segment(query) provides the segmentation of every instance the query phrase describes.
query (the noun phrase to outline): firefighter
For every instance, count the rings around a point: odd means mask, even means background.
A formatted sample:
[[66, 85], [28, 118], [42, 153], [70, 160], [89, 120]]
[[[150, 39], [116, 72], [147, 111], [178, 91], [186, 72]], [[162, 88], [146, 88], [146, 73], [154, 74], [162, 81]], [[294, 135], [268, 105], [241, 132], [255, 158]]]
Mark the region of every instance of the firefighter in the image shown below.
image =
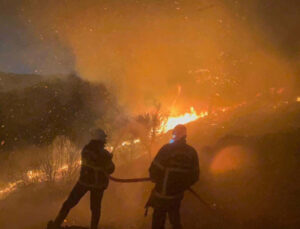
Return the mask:
[[91, 229], [97, 229], [100, 218], [101, 208], [101, 203], [104, 191], [107, 187], [109, 182], [109, 174], [113, 173], [115, 167], [112, 161], [112, 155], [108, 151], [104, 149], [106, 142], [107, 135], [105, 133], [102, 129], [96, 129], [92, 135], [91, 141], [83, 148], [82, 153], [82, 161], [79, 181], [78, 181], [67, 199], [64, 203], [58, 215], [55, 220], [48, 223], [48, 229], [54, 229], [59, 228], [67, 216], [70, 210], [75, 207], [82, 197], [89, 191], [90, 193], [90, 207], [92, 215], [91, 220]]
[[181, 229], [182, 227], [180, 217], [180, 206], [184, 195], [184, 191], [186, 190], [198, 180], [199, 176], [199, 164], [197, 152], [193, 147], [189, 146], [186, 142], [187, 133], [185, 125], [177, 125], [173, 130], [173, 136], [169, 144], [164, 145], [159, 151], [152, 163], [149, 170], [151, 181], [155, 183], [155, 186], [147, 203], [145, 208], [151, 207], [154, 209], [152, 219], [152, 229], [164, 229], [167, 216], [168, 216], [173, 229]]

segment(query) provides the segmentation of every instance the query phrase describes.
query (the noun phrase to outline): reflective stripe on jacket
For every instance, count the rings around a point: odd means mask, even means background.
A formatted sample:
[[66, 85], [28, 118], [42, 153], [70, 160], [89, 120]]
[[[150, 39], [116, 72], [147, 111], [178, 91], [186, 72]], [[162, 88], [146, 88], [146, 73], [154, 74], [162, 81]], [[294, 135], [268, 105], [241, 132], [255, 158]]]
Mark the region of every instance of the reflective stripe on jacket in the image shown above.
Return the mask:
[[199, 163], [197, 153], [194, 148], [186, 144], [185, 139], [181, 139], [180, 141], [170, 144], [168, 144], [162, 147], [153, 161], [149, 170], [151, 180], [155, 183], [155, 187], [152, 195], [153, 195], [159, 198], [166, 199], [178, 198], [182, 197], [184, 191], [192, 185], [198, 180], [199, 176]]

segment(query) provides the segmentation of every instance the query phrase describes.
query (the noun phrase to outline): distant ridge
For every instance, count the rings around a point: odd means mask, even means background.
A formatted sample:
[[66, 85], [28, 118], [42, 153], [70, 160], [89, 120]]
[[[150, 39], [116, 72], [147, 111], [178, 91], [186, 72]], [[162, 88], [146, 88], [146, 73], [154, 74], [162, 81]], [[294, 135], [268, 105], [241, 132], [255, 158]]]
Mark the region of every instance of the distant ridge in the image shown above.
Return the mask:
[[43, 76], [38, 75], [34, 74], [20, 74], [8, 73], [0, 72], [0, 91], [7, 91], [22, 88], [32, 85], [36, 83], [46, 78]]
[[42, 81], [46, 81], [50, 79], [57, 79], [57, 78], [61, 79], [65, 79], [70, 75], [59, 75], [61, 74], [53, 75], [48, 75], [28, 74], [22, 74], [10, 73], [0, 72], [0, 92], [6, 92], [11, 90], [20, 89], [33, 85]]

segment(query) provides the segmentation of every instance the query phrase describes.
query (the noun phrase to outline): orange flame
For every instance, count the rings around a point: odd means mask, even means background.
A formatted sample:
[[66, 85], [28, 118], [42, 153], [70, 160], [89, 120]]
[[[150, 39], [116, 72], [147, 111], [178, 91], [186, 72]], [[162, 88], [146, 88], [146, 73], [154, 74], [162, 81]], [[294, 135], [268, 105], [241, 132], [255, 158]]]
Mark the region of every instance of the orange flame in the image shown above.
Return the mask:
[[199, 114], [195, 111], [194, 107], [191, 107], [189, 113], [187, 113], [177, 116], [172, 116], [170, 117], [164, 122], [162, 124], [159, 131], [161, 133], [165, 133], [174, 128], [176, 125], [181, 124], [186, 124], [190, 122], [196, 121], [197, 119], [206, 117], [208, 114], [208, 112], [206, 111], [202, 112]]
[[12, 183], [9, 183], [7, 187], [0, 190], [0, 200], [6, 196], [8, 194], [16, 190], [18, 185], [24, 181], [20, 180]]

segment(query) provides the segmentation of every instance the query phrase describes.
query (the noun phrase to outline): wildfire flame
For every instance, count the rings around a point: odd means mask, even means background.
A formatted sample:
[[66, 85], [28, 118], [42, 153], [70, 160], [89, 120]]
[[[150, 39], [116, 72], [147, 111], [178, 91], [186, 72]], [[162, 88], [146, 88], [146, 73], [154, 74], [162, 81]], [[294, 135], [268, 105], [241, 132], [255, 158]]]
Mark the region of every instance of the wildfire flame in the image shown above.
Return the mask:
[[[181, 124], [186, 124], [208, 116], [208, 111], [203, 111], [198, 114], [194, 107], [190, 107], [190, 111], [180, 115], [172, 115], [163, 122], [162, 123], [158, 130], [158, 133], [161, 134], [165, 133], [173, 129], [176, 125]], [[5, 188], [0, 189], [0, 200], [6, 196], [10, 193], [18, 189], [18, 187], [25, 183], [25, 181], [40, 182], [46, 181], [45, 175], [43, 171], [35, 170], [30, 170], [26, 172], [26, 176], [25, 180], [20, 180], [13, 182], [9, 183]], [[233, 168], [236, 164], [230, 164], [227, 157], [225, 157], [226, 161], [221, 160], [219, 166], [219, 161], [216, 161], [212, 169], [217, 172], [221, 169]], [[242, 102], [242, 103], [229, 107], [222, 107], [216, 110], [217, 113], [213, 112], [211, 113], [214, 115], [221, 113], [221, 114], [246, 105], [248, 102]], [[62, 178], [63, 173], [70, 167], [66, 164], [58, 168], [56, 175], [58, 179]], [[132, 144], [136, 144], [140, 143], [141, 139], [134, 139], [133, 142], [127, 141], [122, 142], [121, 145], [122, 147], [127, 146]], [[300, 96], [296, 97], [296, 102], [300, 102]], [[1, 140], [0, 145], [4, 145], [6, 143]], [[109, 150], [112, 152], [113, 148], [111, 145]], [[81, 165], [81, 160], [79, 160], [77, 165]]]
[[[187, 112], [181, 115], [175, 116], [170, 116], [167, 120], [162, 123], [159, 129], [159, 133], [163, 134], [174, 128], [176, 125], [181, 124], [185, 124], [198, 120], [198, 119], [206, 117], [208, 114], [207, 110], [199, 113], [198, 114], [194, 108], [195, 107], [190, 107], [190, 112]], [[29, 170], [26, 174], [29, 181], [34, 181], [40, 182], [44, 181], [45, 177], [45, 175], [42, 171], [36, 170]], [[25, 181], [20, 180], [13, 183], [10, 183], [6, 188], [0, 189], [0, 199], [2, 198], [9, 193], [10, 193], [16, 190], [19, 184], [23, 183]], [[68, 165], [67, 164], [57, 169], [58, 175], [57, 173], [58, 178], [60, 178], [62, 173], [68, 169]], [[132, 143], [128, 141], [123, 141], [125, 142], [122, 142], [121, 146], [126, 146], [132, 144]], [[136, 144], [140, 142], [140, 139], [134, 139], [133, 144]], [[80, 166], [81, 160], [77, 162]]]
[[9, 183], [8, 186], [0, 190], [0, 199], [2, 199], [6, 195], [12, 192], [17, 189], [17, 186], [24, 181], [20, 180], [12, 183]]
[[30, 180], [34, 180], [38, 179], [36, 180], [41, 180], [41, 179], [43, 175], [43, 174], [42, 172], [37, 170], [33, 171], [34, 170], [29, 170], [29, 172], [28, 170], [26, 174], [29, 181]]
[[208, 114], [207, 110], [198, 114], [195, 110], [193, 106], [192, 108], [191, 106], [189, 114], [188, 112], [184, 114], [177, 116], [173, 116], [169, 117], [166, 121], [162, 123], [161, 127], [159, 132], [163, 132], [163, 133], [167, 132], [175, 127], [176, 125], [181, 124], [186, 124], [190, 122], [196, 121], [197, 119], [206, 117]]

